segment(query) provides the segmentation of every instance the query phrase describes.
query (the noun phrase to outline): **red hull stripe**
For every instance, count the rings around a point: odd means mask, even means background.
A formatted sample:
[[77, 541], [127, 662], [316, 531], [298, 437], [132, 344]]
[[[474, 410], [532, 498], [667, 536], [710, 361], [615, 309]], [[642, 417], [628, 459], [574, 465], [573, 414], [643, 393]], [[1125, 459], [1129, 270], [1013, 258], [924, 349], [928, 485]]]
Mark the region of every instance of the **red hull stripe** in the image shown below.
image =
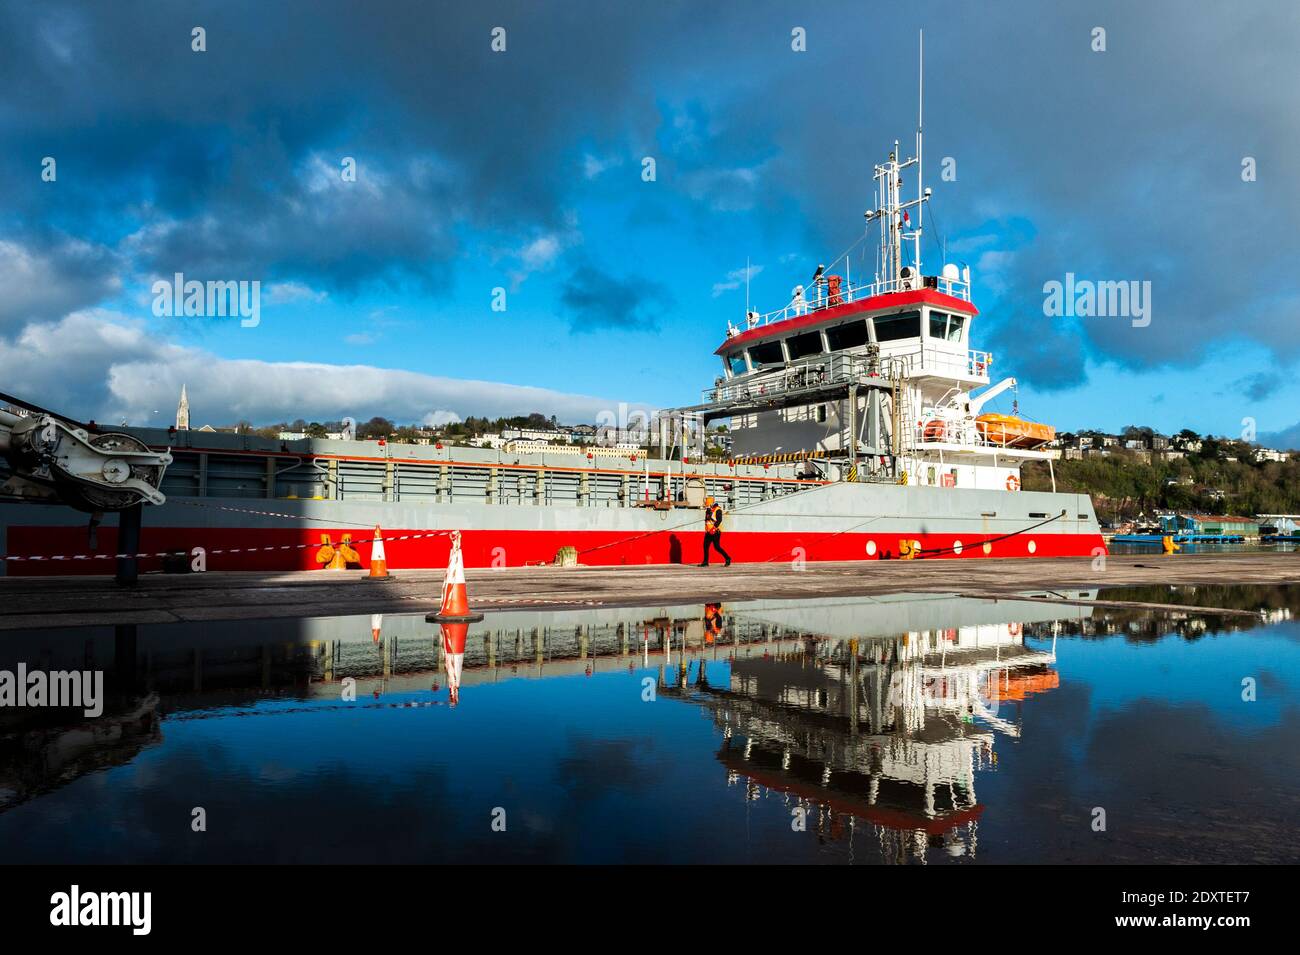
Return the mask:
[[[1090, 556], [1106, 551], [1100, 534], [1053, 534], [1029, 532], [980, 546], [987, 534], [950, 534], [763, 532], [727, 531], [721, 542], [735, 563], [846, 561], [897, 558], [901, 541], [920, 541], [923, 559], [954, 559]], [[627, 531], [465, 530], [461, 541], [466, 567], [510, 567], [552, 562], [561, 546], [576, 546], [580, 563], [601, 566], [697, 563], [703, 558], [703, 532], [663, 531], [629, 535]], [[346, 532], [359, 542], [371, 536], [354, 528], [143, 528], [140, 552], [186, 552], [201, 546], [207, 551], [206, 564], [209, 571], [275, 571], [316, 569], [315, 547], [326, 533], [336, 545]], [[35, 576], [112, 573], [111, 561], [87, 558], [91, 554], [117, 554], [116, 528], [100, 528], [96, 552], [87, 551], [84, 527], [10, 526], [7, 537], [8, 555], [44, 559], [5, 560], [5, 572], [12, 576]], [[388, 570], [446, 567], [450, 544], [446, 535], [410, 539], [408, 535], [430, 533], [424, 529], [383, 529]], [[363, 567], [370, 563], [370, 544], [357, 544]], [[141, 560], [142, 570], [158, 569], [162, 561], [155, 557]], [[961, 554], [952, 550], [961, 540]]]

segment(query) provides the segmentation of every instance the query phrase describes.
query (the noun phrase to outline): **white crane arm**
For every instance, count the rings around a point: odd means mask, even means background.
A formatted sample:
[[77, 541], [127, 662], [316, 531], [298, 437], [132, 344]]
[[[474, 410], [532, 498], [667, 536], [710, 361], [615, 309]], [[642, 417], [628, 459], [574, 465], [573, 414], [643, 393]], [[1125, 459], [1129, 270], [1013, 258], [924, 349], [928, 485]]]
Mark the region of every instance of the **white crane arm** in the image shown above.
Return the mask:
[[968, 411], [971, 416], [977, 415], [986, 403], [1009, 389], [1017, 386], [1017, 379], [1013, 377], [1008, 377], [993, 385], [977, 396], [969, 397]]

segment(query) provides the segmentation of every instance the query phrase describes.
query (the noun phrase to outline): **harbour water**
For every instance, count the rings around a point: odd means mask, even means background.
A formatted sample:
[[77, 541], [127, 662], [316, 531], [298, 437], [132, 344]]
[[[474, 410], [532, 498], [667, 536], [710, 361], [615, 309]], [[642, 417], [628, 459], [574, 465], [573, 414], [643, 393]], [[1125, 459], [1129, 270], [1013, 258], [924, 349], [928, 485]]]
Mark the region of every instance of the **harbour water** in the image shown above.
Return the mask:
[[[1203, 541], [1179, 543], [1180, 553], [1197, 554], [1249, 554], [1272, 553], [1293, 553], [1300, 549], [1300, 541], [1274, 541], [1246, 540], [1231, 542]], [[1162, 545], [1159, 539], [1148, 542], [1107, 541], [1107, 548], [1112, 555], [1157, 554], [1162, 553]]]
[[495, 614], [469, 628], [454, 706], [444, 634], [418, 614], [36, 630], [6, 634], [0, 668], [103, 670], [106, 682], [104, 713], [93, 720], [66, 709], [0, 709], [0, 841], [9, 862], [422, 862], [1239, 863], [1300, 861], [1294, 835], [1300, 822], [1300, 706], [1300, 589], [1287, 587], [1181, 588], [1145, 587], [1057, 596], [1181, 604], [1170, 611], [927, 595]]

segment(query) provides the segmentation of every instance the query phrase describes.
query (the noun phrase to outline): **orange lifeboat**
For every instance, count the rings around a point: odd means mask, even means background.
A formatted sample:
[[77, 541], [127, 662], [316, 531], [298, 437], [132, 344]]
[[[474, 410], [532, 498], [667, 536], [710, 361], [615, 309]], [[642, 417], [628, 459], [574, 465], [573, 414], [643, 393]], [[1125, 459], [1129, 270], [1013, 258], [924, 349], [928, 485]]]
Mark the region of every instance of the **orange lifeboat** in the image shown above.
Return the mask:
[[1049, 425], [1029, 421], [1013, 416], [991, 413], [980, 415], [976, 418], [976, 427], [989, 443], [1004, 447], [1021, 448], [1034, 448], [1052, 441], [1055, 436], [1055, 428]]

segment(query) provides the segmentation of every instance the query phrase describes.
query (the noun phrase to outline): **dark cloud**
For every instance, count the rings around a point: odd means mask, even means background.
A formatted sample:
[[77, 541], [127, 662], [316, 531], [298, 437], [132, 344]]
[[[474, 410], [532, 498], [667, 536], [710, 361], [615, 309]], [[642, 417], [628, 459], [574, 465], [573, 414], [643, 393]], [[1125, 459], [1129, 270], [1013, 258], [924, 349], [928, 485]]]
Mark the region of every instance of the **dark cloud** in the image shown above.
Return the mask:
[[[1292, 171], [1300, 130], [1291, 119], [1300, 81], [1292, 67], [1300, 23], [1288, 5], [1247, 0], [1230, 8], [1110, 0], [1075, 10], [1019, 0], [990, 5], [922, 1], [882, 23], [853, 2], [724, 5], [507, 2], [486, 9], [475, 3], [213, 2], [182, 6], [130, 0], [115, 4], [57, 3], [0, 6], [0, 81], [3, 85], [0, 228], [25, 247], [33, 247], [36, 224], [128, 257], [133, 269], [293, 281], [349, 292], [368, 281], [445, 289], [453, 263], [475, 254], [464, 238], [476, 229], [521, 239], [564, 227], [565, 206], [594, 186], [583, 174], [583, 152], [594, 143], [632, 181], [641, 155], [658, 157], [658, 189], [698, 210], [682, 226], [700, 239], [725, 218], [745, 214], [764, 235], [833, 254], [857, 238], [872, 189], [871, 168], [899, 138], [908, 152], [915, 123], [916, 29], [926, 28], [928, 178], [936, 191], [931, 236], [958, 239], [978, 223], [1021, 219], [1035, 225], [1032, 235], [996, 239], [972, 265], [986, 307], [981, 330], [1006, 353], [1003, 369], [1041, 388], [1065, 387], [1084, 378], [1084, 356], [1142, 369], [1197, 360], [1232, 342], [1258, 343], [1284, 361], [1300, 356], [1300, 284], [1291, 263], [1300, 181]], [[1152, 323], [1144, 329], [1119, 319], [1064, 323], [1041, 317], [1042, 285], [1069, 272], [1094, 279], [1152, 282]], [[581, 266], [566, 288], [578, 327], [625, 326], [653, 288], [605, 276]], [[92, 263], [51, 286], [21, 317], [93, 301], [102, 267]], [[679, 213], [637, 187], [625, 198], [628, 222], [671, 219]], [[362, 175], [348, 190], [331, 177], [343, 155], [356, 157]], [[39, 159], [59, 158], [59, 182], [40, 182]], [[956, 159], [957, 180], [946, 183], [935, 174], [943, 157]], [[491, 52], [489, 30], [507, 27], [507, 53]], [[190, 51], [190, 29], [207, 28], [207, 53]], [[790, 29], [807, 29], [807, 53], [790, 51]], [[1090, 50], [1091, 29], [1107, 29], [1107, 52]], [[1245, 156], [1256, 161], [1257, 182], [1240, 179]]]
[[1248, 399], [1252, 401], [1264, 401], [1277, 391], [1284, 383], [1283, 376], [1277, 371], [1264, 371], [1242, 377], [1232, 383], [1231, 388], [1243, 394]]
[[[723, 45], [721, 74], [745, 77], [710, 98], [710, 129], [726, 130], [713, 153], [719, 166], [734, 167], [761, 153], [754, 144], [775, 147], [754, 191], [798, 197], [798, 217], [780, 204], [763, 205], [788, 233], [832, 252], [849, 244], [872, 193], [871, 170], [899, 138], [907, 155], [913, 150], [916, 109], [916, 29], [926, 29], [926, 157], [938, 226], [953, 238], [988, 218], [1022, 217], [1037, 227], [1032, 237], [991, 247], [1003, 253], [992, 298], [988, 272], [973, 265], [977, 296], [999, 307], [987, 309], [984, 332], [1015, 348], [1015, 367], [1038, 388], [1084, 378], [1085, 371], [1063, 369], [1060, 358], [1081, 352], [1137, 369], [1198, 360], [1230, 342], [1257, 342], [1287, 360], [1300, 356], [1300, 283], [1291, 267], [1294, 223], [1300, 215], [1300, 180], [1288, 167], [1300, 144], [1300, 128], [1290, 121], [1300, 82], [1290, 64], [1300, 36], [1300, 21], [1287, 6], [1254, 1], [1241, 7], [1190, 9], [1171, 0], [1136, 5], [1109, 1], [1074, 10], [1019, 0], [989, 6], [919, 2], [885, 25], [848, 6], [790, 7], [762, 17], [733, 36], [741, 49]], [[1063, 279], [1066, 271], [1095, 280], [1151, 281], [1152, 322], [1141, 329], [1122, 319], [1090, 320], [1066, 332], [1031, 317], [1042, 306], [1044, 282]], [[809, 51], [790, 55], [771, 36], [780, 23], [806, 26]], [[956, 160], [956, 181], [941, 181], [937, 165], [946, 156]], [[1107, 52], [1091, 51], [1091, 29], [1107, 28]], [[1249, 155], [1257, 162], [1258, 181], [1242, 182], [1242, 160]], [[1034, 353], [1023, 361], [1019, 352], [1028, 341]]]
[[652, 331], [658, 326], [660, 314], [670, 306], [673, 298], [665, 285], [633, 276], [618, 278], [589, 265], [582, 265], [574, 270], [561, 289], [561, 301], [568, 312], [572, 328], [576, 331], [591, 331], [602, 329]]
[[1300, 421], [1279, 431], [1265, 432], [1260, 432], [1257, 437], [1260, 444], [1266, 447], [1282, 450], [1293, 450], [1300, 449]]
[[28, 323], [58, 319], [70, 311], [88, 306], [116, 293], [121, 288], [117, 273], [123, 262], [113, 250], [93, 243], [58, 235], [36, 234], [26, 244], [0, 237], [0, 333]]
[[[628, 125], [654, 123], [653, 89], [638, 78], [690, 19], [686, 7], [612, 9], [600, 4], [497, 3], [489, 13], [471, 3], [331, 3], [202, 3], [185, 9], [149, 2], [101, 5], [65, 3], [0, 10], [0, 76], [8, 106], [0, 112], [6, 204], [19, 218], [108, 231], [134, 229], [142, 268], [273, 278], [310, 278], [346, 289], [368, 279], [414, 278], [438, 287], [445, 264], [462, 251], [451, 235], [464, 225], [523, 234], [562, 223], [564, 200], [584, 182], [577, 139], [624, 140]], [[337, 173], [342, 156], [356, 157], [361, 173], [353, 189], [322, 189], [318, 174]], [[48, 154], [60, 161], [57, 184], [40, 183], [38, 159]], [[490, 51], [490, 29], [500, 23], [508, 28], [506, 53]], [[207, 52], [192, 52], [189, 33], [196, 23], [207, 29]]]

